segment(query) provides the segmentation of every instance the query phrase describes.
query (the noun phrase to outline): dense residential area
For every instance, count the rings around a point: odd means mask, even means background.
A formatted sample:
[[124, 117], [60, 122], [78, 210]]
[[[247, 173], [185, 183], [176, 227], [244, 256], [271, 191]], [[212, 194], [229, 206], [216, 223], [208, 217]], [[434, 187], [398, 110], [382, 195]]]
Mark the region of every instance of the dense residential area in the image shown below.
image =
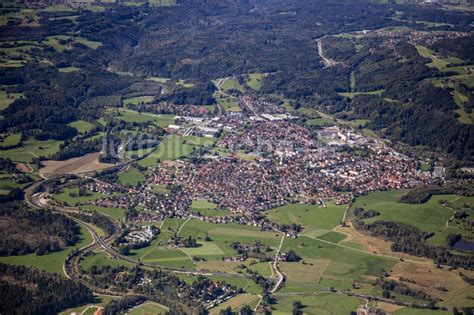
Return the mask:
[[470, 0], [417, 1], [393, 0], [239, 0], [235, 1], [183, 0], [21, 0], [0, 2], [0, 314], [240, 314], [389, 314], [466, 315], [474, 313], [474, 130], [473, 126], [474, 6]]

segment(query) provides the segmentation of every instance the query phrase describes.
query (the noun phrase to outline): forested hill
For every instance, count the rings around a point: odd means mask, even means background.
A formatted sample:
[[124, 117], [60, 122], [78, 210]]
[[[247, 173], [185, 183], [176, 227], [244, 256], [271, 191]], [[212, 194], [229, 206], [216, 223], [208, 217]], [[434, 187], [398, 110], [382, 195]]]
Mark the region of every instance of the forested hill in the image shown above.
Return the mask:
[[[412, 6], [392, 4], [378, 4], [370, 1], [318, 0], [288, 1], [284, 0], [246, 1], [183, 1], [168, 7], [106, 5], [103, 13], [80, 10], [78, 18], [70, 19], [71, 12], [40, 12], [38, 26], [31, 27], [15, 22], [1, 27], [0, 37], [3, 47], [10, 48], [27, 44], [29, 51], [18, 54], [22, 62], [21, 68], [0, 67], [0, 83], [10, 92], [23, 93], [24, 99], [15, 100], [2, 114], [4, 118], [0, 123], [0, 132], [23, 132], [38, 139], [69, 139], [77, 135], [76, 130], [66, 124], [79, 119], [93, 122], [99, 118], [104, 108], [120, 106], [124, 94], [160, 95], [160, 84], [144, 80], [150, 77], [181, 79], [198, 84], [189, 99], [189, 104], [197, 99], [213, 100], [199, 95], [199, 88], [206, 89], [203, 94], [209, 93], [210, 80], [249, 73], [266, 73], [261, 93], [272, 94], [306, 107], [314, 107], [333, 113], [339, 113], [341, 118], [362, 118], [367, 120], [369, 127], [392, 139], [443, 151], [464, 159], [472, 159], [473, 133], [472, 124], [458, 121], [455, 112], [460, 105], [452, 102], [452, 86], [432, 85], [428, 80], [448, 75], [428, 65], [430, 61], [416, 53], [411, 37], [395, 39], [400, 44], [389, 46], [383, 37], [350, 39], [334, 58], [339, 62], [327, 68], [317, 50], [317, 39], [328, 40], [328, 35], [341, 35], [347, 39], [351, 32], [403, 26], [430, 34], [435, 31], [468, 32], [474, 15], [458, 10], [448, 10], [435, 6]], [[468, 40], [464, 36], [449, 44], [447, 49], [439, 48], [439, 53], [448, 53], [464, 58], [473, 45], [458, 44]], [[365, 99], [360, 95], [347, 96], [340, 93], [374, 92], [388, 94]], [[472, 104], [471, 85], [464, 85], [465, 89], [466, 104]], [[180, 103], [186, 103], [187, 95], [180, 95]], [[331, 54], [330, 42], [323, 49]], [[444, 126], [448, 126], [447, 132], [441, 132]], [[173, 95], [164, 99], [174, 101]], [[60, 69], [78, 69], [69, 72]]]

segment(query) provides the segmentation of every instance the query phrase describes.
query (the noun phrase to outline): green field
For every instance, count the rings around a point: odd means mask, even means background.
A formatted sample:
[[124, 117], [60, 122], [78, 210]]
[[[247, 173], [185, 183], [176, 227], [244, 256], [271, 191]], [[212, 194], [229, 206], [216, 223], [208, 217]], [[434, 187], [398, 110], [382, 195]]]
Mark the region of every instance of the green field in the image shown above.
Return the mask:
[[306, 294], [303, 294], [287, 296], [281, 295], [276, 295], [277, 304], [272, 305], [272, 314], [277, 315], [284, 315], [292, 313], [293, 303], [295, 301], [301, 301], [303, 306], [302, 311], [306, 314], [350, 314], [351, 311], [356, 311], [359, 306], [365, 304], [365, 301], [361, 299], [353, 297], [349, 297], [333, 294], [327, 294], [321, 293], [317, 294], [310, 293]]
[[432, 62], [428, 63], [427, 66], [435, 68], [442, 72], [455, 72], [459, 74], [466, 74], [467, 72], [466, 68], [470, 68], [465, 66], [457, 67], [448, 67], [448, 65], [452, 65], [461, 64], [465, 63], [465, 61], [461, 59], [453, 57], [445, 58], [441, 58], [436, 55], [436, 53], [425, 47], [420, 45], [415, 45], [420, 55], [424, 57], [432, 60]]
[[376, 95], [380, 96], [381, 95], [386, 91], [382, 89], [383, 90], [378, 90], [367, 92], [355, 92], [337, 93], [340, 95], [346, 97], [351, 98], [351, 99], [358, 95]]
[[226, 97], [218, 93], [216, 93], [216, 100], [221, 107], [226, 111], [236, 112], [240, 112], [241, 110], [238, 104], [237, 99], [237, 98], [232, 96]]
[[227, 210], [221, 210], [217, 209], [217, 204], [204, 200], [193, 200], [190, 209], [190, 211], [197, 214], [198, 213], [203, 216], [224, 216], [231, 215], [231, 213]]
[[[102, 197], [104, 197], [105, 196], [101, 194], [96, 192], [88, 192], [88, 195], [84, 196], [78, 196], [79, 190], [80, 189], [76, 187], [74, 188], [67, 188], [63, 189], [60, 193], [56, 194], [53, 196], [54, 200], [60, 203], [64, 203], [73, 206], [77, 205], [77, 204], [96, 200]], [[71, 193], [76, 194], [76, 198], [70, 195]]]
[[80, 208], [96, 211], [99, 213], [109, 216], [120, 222], [124, 221], [125, 215], [125, 209], [121, 208], [110, 208], [97, 206], [89, 205], [85, 205]]
[[68, 125], [74, 128], [80, 133], [85, 133], [89, 131], [93, 128], [94, 128], [94, 125], [89, 122], [83, 120], [79, 120], [69, 123]]
[[249, 74], [249, 78], [246, 82], [247, 86], [254, 90], [260, 90], [262, 86], [262, 79], [263, 79], [265, 75], [260, 73], [251, 73], [253, 74]]
[[4, 110], [5, 109], [16, 99], [22, 98], [24, 96], [20, 93], [7, 93], [4, 91], [0, 91], [0, 110]]
[[99, 268], [105, 266], [119, 267], [118, 266], [132, 267], [136, 265], [127, 261], [113, 258], [106, 253], [102, 251], [101, 252], [95, 253], [91, 255], [86, 257], [81, 263], [81, 267], [86, 271], [90, 271], [93, 266], [95, 266]]
[[236, 80], [232, 78], [231, 79], [227, 79], [221, 86], [222, 90], [229, 92], [227, 91], [231, 90], [237, 90], [241, 92], [242, 94], [245, 90], [245, 88]]
[[300, 224], [304, 229], [302, 235], [308, 235], [315, 236], [323, 234], [331, 230], [339, 224], [342, 219], [346, 206], [338, 206], [331, 203], [328, 203], [326, 208], [320, 206], [314, 205], [301, 204], [290, 204], [270, 210], [268, 213], [268, 218], [275, 223], [291, 225], [293, 223]]
[[225, 255], [224, 251], [217, 245], [213, 242], [200, 241], [198, 247], [192, 248], [183, 248], [182, 251], [188, 255], [191, 256], [221, 256]]
[[129, 167], [126, 171], [119, 174], [119, 182], [124, 185], [129, 185], [136, 186], [141, 183], [145, 183], [145, 178], [144, 174], [140, 172], [140, 171], [133, 167]]
[[59, 151], [59, 147], [62, 141], [52, 140], [40, 141], [33, 138], [29, 138], [23, 142], [22, 146], [13, 149], [7, 150], [0, 150], [0, 157], [9, 158], [16, 162], [31, 162], [34, 157], [44, 156], [47, 157]]
[[334, 124], [331, 120], [324, 118], [316, 118], [314, 119], [308, 119], [306, 122], [307, 125], [310, 126], [330, 126]]
[[149, 103], [153, 101], [155, 97], [153, 96], [139, 96], [141, 97], [136, 97], [124, 99], [123, 102], [124, 105], [138, 105], [144, 103]]
[[142, 166], [150, 166], [155, 164], [159, 158], [160, 161], [171, 160], [175, 160], [180, 158], [185, 157], [192, 153], [195, 147], [200, 147], [204, 146], [208, 147], [213, 145], [216, 140], [212, 138], [208, 138], [193, 136], [189, 136], [183, 137], [175, 135], [172, 135], [165, 138], [154, 152], [145, 158], [139, 161], [138, 164]]
[[16, 133], [12, 134], [9, 134], [5, 137], [3, 141], [0, 141], [0, 147], [8, 147], [18, 145], [21, 141], [21, 133]]
[[[370, 253], [366, 253], [307, 237], [301, 236], [296, 239], [285, 238], [282, 250], [285, 251], [293, 250], [305, 260], [312, 263], [316, 266], [314, 270], [312, 266], [303, 265], [302, 263], [293, 263], [286, 271], [289, 279], [294, 278], [292, 284], [297, 285], [303, 283], [307, 286], [320, 285], [327, 288], [332, 286], [339, 289], [351, 289], [353, 281], [367, 284], [372, 286], [373, 282], [371, 278], [382, 275], [386, 271], [391, 270], [398, 260], [394, 259], [377, 256]], [[308, 283], [307, 277], [302, 277], [301, 274], [306, 272], [307, 276], [315, 274], [316, 278]], [[319, 282], [316, 280], [320, 278]]]
[[452, 216], [453, 212], [452, 210], [439, 204], [439, 200], [455, 200], [459, 196], [450, 195], [438, 196], [434, 196], [427, 202], [423, 204], [407, 204], [397, 202], [401, 195], [406, 194], [406, 190], [398, 191], [376, 192], [358, 198], [352, 208], [361, 207], [370, 210], [380, 211], [381, 215], [364, 221], [368, 223], [381, 220], [399, 222], [414, 226], [423, 231], [430, 232], [440, 232], [445, 226], [446, 221]]
[[74, 67], [65, 67], [61, 68], [57, 68], [58, 71], [62, 73], [71, 73], [80, 71], [80, 68]]
[[157, 126], [162, 127], [166, 127], [174, 123], [175, 118], [174, 115], [167, 115], [165, 114], [159, 115], [148, 113], [142, 113], [135, 111], [121, 108], [121, 109], [111, 111], [110, 109], [108, 112], [113, 112], [117, 113], [116, 118], [126, 122], [132, 122], [130, 123], [136, 122], [141, 123], [146, 122], [150, 122]]
[[159, 314], [167, 314], [168, 312], [168, 308], [164, 306], [157, 303], [147, 302], [143, 304], [128, 310], [126, 314], [132, 315]]
[[63, 265], [67, 255], [75, 249], [80, 248], [89, 244], [93, 241], [92, 237], [86, 229], [81, 227], [81, 237], [79, 242], [74, 246], [67, 247], [66, 249], [59, 252], [56, 252], [41, 256], [37, 256], [35, 253], [31, 254], [15, 256], [4, 257], [0, 257], [0, 262], [9, 264], [22, 265], [38, 268], [48, 272], [57, 273], [63, 275]]

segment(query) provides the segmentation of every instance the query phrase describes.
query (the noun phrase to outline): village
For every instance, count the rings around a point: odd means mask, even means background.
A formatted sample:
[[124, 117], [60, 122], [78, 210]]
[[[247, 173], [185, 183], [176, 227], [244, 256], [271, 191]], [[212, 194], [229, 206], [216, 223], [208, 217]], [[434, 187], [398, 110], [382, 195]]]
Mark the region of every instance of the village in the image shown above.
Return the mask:
[[[430, 183], [440, 172], [431, 173], [420, 170], [417, 161], [396, 151], [380, 139], [368, 137], [345, 125], [335, 125], [311, 129], [297, 121], [297, 117], [290, 114], [281, 106], [244, 96], [238, 100], [243, 112], [227, 112], [219, 116], [176, 116], [175, 124], [167, 127], [167, 132], [185, 136], [192, 135], [217, 139], [214, 149], [232, 153], [224, 155], [201, 155], [197, 164], [189, 159], [163, 161], [147, 170], [145, 183], [137, 187], [127, 187], [98, 180], [91, 181], [85, 185], [85, 189], [107, 195], [89, 203], [98, 206], [129, 209], [127, 218], [128, 222], [142, 222], [159, 221], [169, 217], [187, 218], [194, 216], [202, 220], [215, 223], [236, 223], [257, 226], [264, 230], [279, 230], [278, 226], [270, 222], [261, 213], [289, 203], [299, 203], [316, 204], [322, 207], [331, 199], [336, 204], [348, 204], [356, 197], [370, 192], [413, 187], [422, 183]], [[194, 200], [206, 200], [216, 204], [218, 209], [230, 211], [232, 215], [214, 216], [203, 216], [190, 213], [190, 206]], [[285, 232], [291, 237], [296, 237], [297, 231], [292, 230]], [[160, 193], [150, 187], [165, 187]]]

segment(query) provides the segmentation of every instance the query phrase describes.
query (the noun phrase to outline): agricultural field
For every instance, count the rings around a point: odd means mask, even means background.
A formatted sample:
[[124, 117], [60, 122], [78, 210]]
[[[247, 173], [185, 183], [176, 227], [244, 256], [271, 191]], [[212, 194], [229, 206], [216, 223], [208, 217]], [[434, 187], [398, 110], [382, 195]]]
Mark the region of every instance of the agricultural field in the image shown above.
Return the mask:
[[379, 211], [381, 215], [364, 221], [368, 223], [381, 220], [398, 222], [412, 225], [423, 231], [430, 232], [439, 232], [443, 230], [447, 221], [453, 214], [453, 210], [440, 204], [439, 200], [446, 200], [451, 201], [456, 200], [459, 196], [452, 195], [434, 196], [427, 202], [423, 204], [411, 204], [399, 203], [398, 199], [408, 191], [401, 190], [399, 191], [375, 192], [367, 195], [359, 197], [353, 205], [352, 208], [362, 207], [368, 210], [374, 210]]
[[218, 315], [221, 310], [225, 310], [229, 307], [231, 307], [233, 311], [237, 311], [245, 305], [251, 304], [254, 301], [258, 301], [258, 297], [254, 295], [246, 293], [243, 293], [238, 295], [219, 305], [211, 309], [210, 310], [209, 314], [214, 315]]
[[93, 201], [105, 196], [101, 194], [96, 192], [92, 192], [88, 191], [86, 196], [79, 196], [79, 188], [73, 187], [75, 188], [67, 188], [63, 189], [60, 193], [53, 195], [53, 198], [56, 202], [73, 206], [83, 202]]
[[85, 205], [80, 207], [82, 209], [90, 210], [95, 211], [104, 215], [109, 216], [118, 221], [119, 222], [123, 222], [125, 218], [125, 209], [121, 208], [110, 208], [98, 206], [89, 205]]
[[386, 91], [382, 89], [383, 90], [378, 90], [367, 92], [350, 92], [342, 93], [344, 92], [338, 93], [338, 94], [342, 96], [347, 97], [351, 99], [358, 95], [376, 95], [380, 96], [381, 95]]
[[311, 281], [311, 286], [317, 287], [322, 286], [327, 288], [332, 287], [340, 289], [351, 289], [353, 282], [365, 283], [372, 286], [374, 278], [392, 269], [396, 263], [398, 259], [379, 256], [345, 247], [325, 241], [302, 236], [296, 239], [292, 239], [286, 238], [283, 244], [282, 251], [294, 250], [297, 254], [301, 256], [307, 265], [303, 264], [302, 262], [294, 263], [290, 266], [285, 266], [288, 278], [291, 279], [293, 284], [301, 285], [302, 284], [309, 285], [306, 281], [301, 283], [303, 273], [319, 271], [313, 274], [314, 280], [321, 279], [318, 281]]
[[209, 147], [213, 145], [216, 139], [193, 136], [185, 136], [185, 137], [174, 135], [170, 135], [164, 139], [155, 151], [137, 163], [141, 166], [150, 166], [155, 164], [158, 160], [162, 161], [171, 160], [175, 160], [187, 156], [191, 154], [195, 148], [202, 147]]
[[314, 205], [301, 204], [290, 204], [270, 210], [268, 213], [268, 218], [275, 223], [290, 225], [293, 223], [299, 224], [304, 228], [302, 235], [314, 237], [327, 233], [340, 223], [344, 214], [346, 206], [338, 206], [331, 203], [327, 203], [326, 207]]
[[88, 256], [81, 262], [81, 266], [84, 270], [89, 271], [95, 266], [99, 268], [104, 266], [119, 267], [119, 266], [132, 267], [135, 265], [127, 261], [114, 258], [102, 251], [100, 251]]
[[144, 174], [137, 169], [133, 167], [129, 167], [127, 170], [119, 174], [119, 182], [124, 185], [127, 185], [136, 186], [141, 183], [145, 183], [145, 178]]
[[174, 123], [174, 116], [165, 114], [159, 115], [148, 113], [142, 113], [135, 111], [127, 109], [122, 108], [117, 110], [109, 110], [108, 112], [115, 113], [115, 118], [123, 121], [132, 123], [135, 122], [141, 123], [146, 122], [152, 122], [153, 124], [162, 128]]
[[204, 200], [193, 200], [193, 201], [190, 207], [190, 211], [194, 213], [199, 214], [198, 213], [203, 216], [224, 216], [231, 215], [230, 211], [225, 210], [221, 210], [217, 209], [217, 204]]
[[9, 105], [14, 102], [14, 100], [23, 98], [23, 94], [19, 93], [9, 93], [0, 90], [0, 110], [4, 110], [4, 109], [8, 108]]
[[127, 314], [132, 315], [137, 315], [152, 314], [159, 315], [163, 314], [163, 315], [168, 313], [169, 309], [166, 307], [160, 304], [152, 302], [147, 302], [143, 304], [142, 304], [127, 311]]
[[59, 151], [59, 147], [62, 141], [52, 140], [40, 141], [31, 137], [24, 141], [21, 146], [13, 149], [5, 150], [0, 150], [0, 157], [9, 158], [13, 161], [18, 162], [31, 162], [33, 158], [41, 156], [47, 157]]
[[226, 79], [224, 83], [223, 83], [221, 87], [224, 91], [228, 92], [231, 90], [237, 90], [242, 93], [245, 92], [245, 88], [235, 79], [233, 78], [229, 78], [231, 79]]
[[4, 135], [3, 139], [0, 142], [0, 148], [3, 147], [9, 147], [18, 145], [21, 141], [21, 133], [16, 133], [14, 134], [10, 134]]
[[63, 272], [63, 265], [65, 260], [69, 253], [78, 248], [80, 248], [92, 243], [93, 239], [89, 232], [84, 228], [81, 227], [81, 236], [79, 241], [76, 245], [68, 247], [62, 251], [50, 253], [42, 256], [38, 256], [34, 253], [25, 255], [12, 256], [4, 257], [0, 257], [0, 262], [10, 264], [22, 265], [39, 268], [40, 269], [48, 272], [57, 273], [63, 276], [65, 276]]
[[124, 99], [123, 101], [123, 105], [136, 105], [149, 103], [153, 101], [155, 97], [153, 96], [139, 96], [141, 97], [136, 97]]
[[359, 298], [342, 296], [333, 294], [317, 293], [309, 293], [303, 294], [286, 296], [282, 294], [276, 294], [276, 304], [272, 306], [272, 314], [278, 315], [291, 314], [293, 306], [293, 301], [301, 301], [303, 306], [302, 311], [306, 314], [350, 314], [351, 311], [356, 311], [359, 306], [365, 304], [365, 301]]
[[235, 112], [240, 112], [241, 110], [238, 104], [237, 99], [236, 97], [232, 96], [223, 96], [219, 93], [216, 93], [216, 100], [221, 107], [226, 111]]
[[432, 60], [432, 62], [428, 63], [427, 66], [435, 68], [442, 72], [456, 72], [459, 74], [466, 74], [469, 68], [472, 68], [472, 66], [462, 66], [456, 67], [455, 64], [465, 64], [465, 61], [461, 59], [453, 57], [445, 58], [440, 58], [436, 53], [425, 47], [420, 45], [415, 45], [420, 55], [424, 57]]
[[248, 75], [248, 80], [246, 81], [246, 85], [252, 89], [257, 91], [261, 89], [262, 87], [262, 81], [265, 76], [264, 74], [258, 73], [253, 73]]
[[94, 125], [91, 123], [83, 120], [79, 120], [69, 123], [68, 125], [74, 128], [79, 132], [77, 133], [85, 133], [89, 131], [94, 128]]

